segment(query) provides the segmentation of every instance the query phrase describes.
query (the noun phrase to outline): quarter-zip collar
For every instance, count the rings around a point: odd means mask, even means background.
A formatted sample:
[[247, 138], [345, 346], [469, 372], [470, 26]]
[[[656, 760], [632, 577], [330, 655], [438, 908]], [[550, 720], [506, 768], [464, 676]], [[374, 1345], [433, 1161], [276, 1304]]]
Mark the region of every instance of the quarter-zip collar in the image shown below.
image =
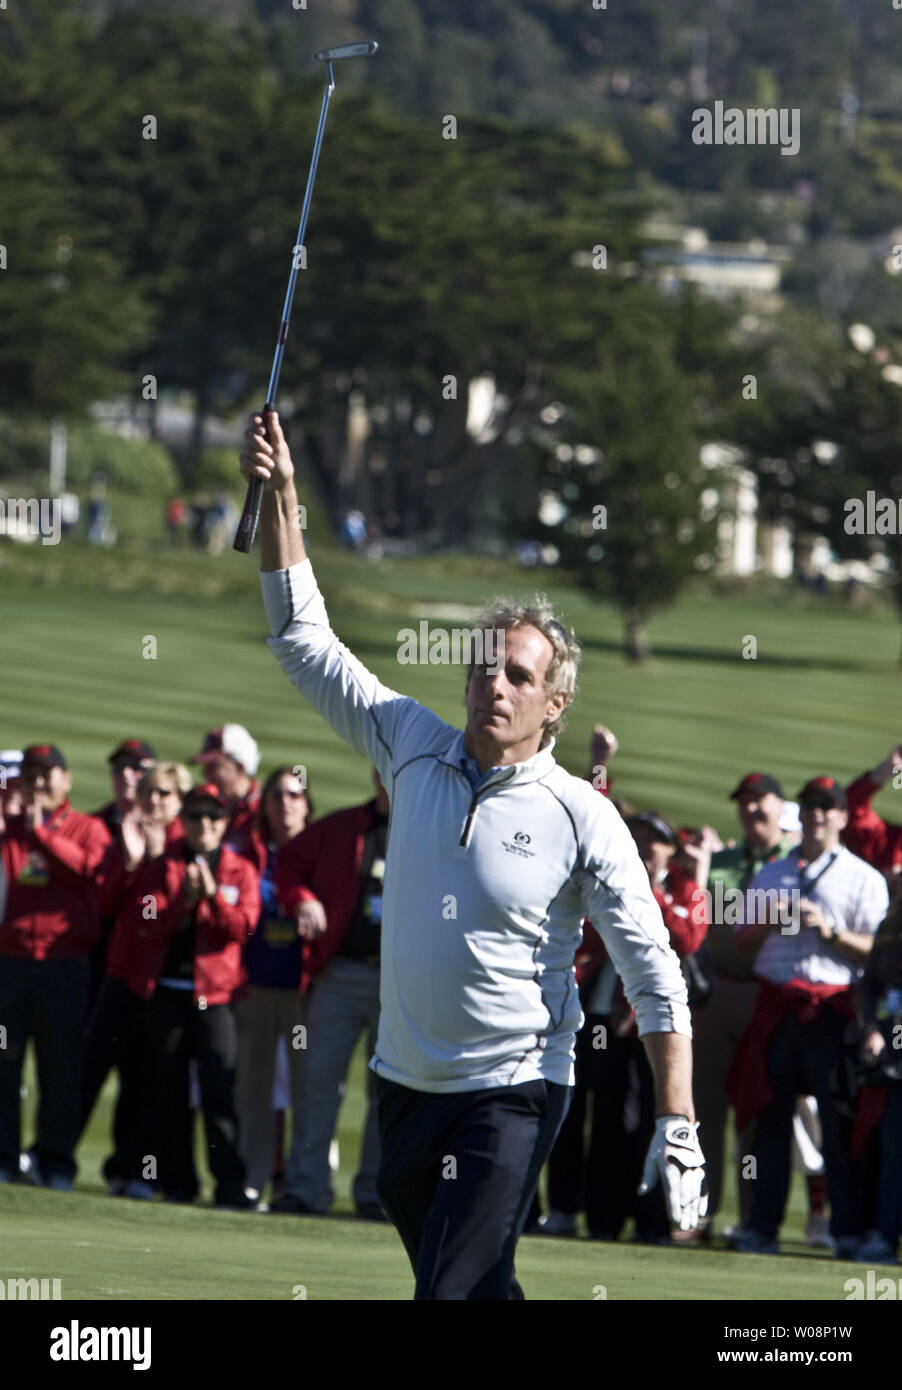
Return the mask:
[[[474, 788], [474, 795], [480, 795], [490, 788], [500, 785], [520, 785], [535, 782], [550, 772], [555, 765], [553, 754], [556, 739], [552, 738], [549, 744], [531, 758], [520, 763], [492, 768]], [[466, 752], [464, 731], [460, 731], [450, 748], [447, 758], [443, 759], [462, 771], [473, 787], [469, 769], [477, 768], [477, 764]]]

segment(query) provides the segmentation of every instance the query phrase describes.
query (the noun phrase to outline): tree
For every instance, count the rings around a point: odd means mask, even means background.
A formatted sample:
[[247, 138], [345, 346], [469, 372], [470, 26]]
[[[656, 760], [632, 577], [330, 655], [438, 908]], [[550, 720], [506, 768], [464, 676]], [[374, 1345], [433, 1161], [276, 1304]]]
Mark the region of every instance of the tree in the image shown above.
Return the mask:
[[122, 389], [121, 356], [141, 342], [147, 330], [147, 316], [102, 211], [85, 192], [66, 156], [65, 139], [48, 141], [48, 129], [73, 132], [90, 130], [95, 107], [106, 87], [99, 73], [95, 87], [83, 81], [96, 53], [90, 28], [76, 17], [72, 4], [46, 0], [31, 0], [4, 15], [0, 38], [4, 59], [4, 81], [0, 95], [0, 241], [4, 246], [5, 268], [0, 273], [0, 410], [44, 418], [82, 415], [94, 399]]
[[585, 588], [611, 597], [623, 613], [626, 655], [632, 662], [642, 662], [651, 654], [646, 629], [650, 615], [670, 605], [689, 579], [714, 563], [716, 536], [715, 518], [704, 513], [701, 494], [710, 482], [701, 465], [695, 420], [693, 376], [678, 365], [677, 348], [679, 315], [648, 286], [628, 282], [610, 290], [607, 310], [591, 364], [557, 368], [552, 375], [562, 408], [544, 440], [536, 440], [539, 485], [548, 517], [542, 536], [558, 546], [563, 564], [574, 569]]

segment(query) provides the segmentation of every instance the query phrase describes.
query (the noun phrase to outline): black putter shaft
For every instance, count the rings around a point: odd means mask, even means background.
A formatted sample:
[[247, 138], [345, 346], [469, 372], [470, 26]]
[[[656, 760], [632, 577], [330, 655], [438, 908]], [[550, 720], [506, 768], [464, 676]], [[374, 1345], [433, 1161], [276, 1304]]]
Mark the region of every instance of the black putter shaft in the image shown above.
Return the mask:
[[[304, 246], [304, 240], [329, 105], [335, 87], [332, 62], [343, 58], [373, 55], [379, 46], [374, 40], [328, 48], [316, 54], [316, 59], [328, 64], [328, 78], [324, 93], [297, 236], [292, 255], [292, 267], [285, 298], [265, 403], [262, 409], [265, 428], [265, 416], [275, 410], [278, 385], [299, 270], [298, 255]], [[249, 553], [258, 527], [263, 494], [263, 480], [255, 477], [249, 480], [246, 497], [233, 544], [234, 549], [242, 553]]]

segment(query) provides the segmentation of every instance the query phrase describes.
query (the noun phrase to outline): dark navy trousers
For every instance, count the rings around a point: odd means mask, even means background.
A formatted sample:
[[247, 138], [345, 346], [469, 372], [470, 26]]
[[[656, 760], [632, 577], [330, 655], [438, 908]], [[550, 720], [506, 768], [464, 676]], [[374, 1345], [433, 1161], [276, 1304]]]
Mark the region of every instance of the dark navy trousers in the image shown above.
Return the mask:
[[417, 1091], [377, 1077], [378, 1112], [382, 1155], [377, 1185], [380, 1200], [399, 1232], [416, 1276], [416, 1300], [510, 1300], [524, 1297], [514, 1275], [514, 1254], [544, 1165], [568, 1109], [571, 1088], [542, 1080], [449, 1094]]

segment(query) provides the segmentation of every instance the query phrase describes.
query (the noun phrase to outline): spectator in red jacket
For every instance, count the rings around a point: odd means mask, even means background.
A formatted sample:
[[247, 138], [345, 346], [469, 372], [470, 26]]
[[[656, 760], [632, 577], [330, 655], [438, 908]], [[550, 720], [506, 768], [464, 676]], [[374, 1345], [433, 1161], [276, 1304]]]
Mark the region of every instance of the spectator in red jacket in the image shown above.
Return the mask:
[[274, 1170], [273, 1086], [280, 1043], [287, 1045], [293, 1129], [299, 1124], [306, 1048], [306, 996], [300, 992], [303, 939], [326, 930], [325, 910], [310, 891], [295, 912], [283, 913], [277, 899], [275, 872], [278, 852], [305, 829], [312, 811], [307, 787], [288, 765], [271, 772], [264, 785], [257, 824], [265, 854], [260, 883], [262, 908], [260, 921], [245, 951], [249, 990], [236, 1009], [238, 1024], [238, 1062], [236, 1092], [248, 1196], [259, 1202]]
[[193, 1127], [188, 1088], [189, 1064], [193, 1058], [197, 1064], [210, 1168], [216, 1183], [216, 1205], [244, 1211], [256, 1204], [245, 1196], [245, 1168], [240, 1153], [233, 1095], [238, 1035], [231, 1004], [243, 982], [242, 951], [260, 915], [258, 878], [251, 864], [222, 844], [229, 812], [215, 784], [204, 784], [191, 790], [182, 807], [183, 841], [146, 866], [136, 882], [136, 904], [149, 933], [132, 957], [125, 983], [134, 993], [151, 1000], [148, 1015], [151, 1063], [154, 1078], [153, 1123], [155, 1127], [160, 1187], [169, 1201], [192, 1202], [197, 1193], [192, 1155]]
[[202, 764], [204, 781], [215, 785], [229, 815], [223, 842], [226, 847], [248, 858], [261, 870], [263, 865], [258, 862], [259, 843], [255, 836], [255, 826], [260, 804], [260, 787], [255, 779], [260, 763], [259, 746], [245, 727], [238, 724], [228, 723], [206, 733], [201, 751], [189, 761]]
[[902, 773], [902, 744], [892, 748], [884, 760], [870, 771], [862, 774], [846, 788], [848, 820], [842, 839], [848, 849], [892, 879], [902, 871], [902, 825], [885, 821], [874, 808], [872, 802], [877, 793], [893, 777], [895, 785]]
[[[279, 857], [277, 876], [284, 908], [290, 910], [311, 889], [326, 911], [326, 933], [305, 943], [302, 987], [310, 990], [303, 1105], [299, 1125], [295, 1125], [283, 1196], [271, 1204], [272, 1212], [328, 1212], [333, 1199], [328, 1158], [351, 1059], [361, 1033], [366, 1033], [370, 1053], [374, 1050], [379, 1013], [381, 911], [389, 810], [387, 794], [374, 768], [375, 797], [366, 804], [326, 816], [284, 847]], [[358, 1217], [384, 1221], [375, 1186], [380, 1155], [373, 1072], [367, 1071], [368, 1105], [358, 1171], [351, 1189]]]
[[[113, 851], [121, 851], [123, 823], [140, 819], [141, 813], [138, 803], [138, 787], [144, 773], [151, 769], [157, 761], [155, 752], [149, 744], [139, 739], [128, 739], [121, 742], [108, 756], [113, 796], [112, 800], [93, 813], [106, 824], [111, 836]], [[107, 948], [114, 919], [107, 910], [101, 897], [101, 932], [99, 941], [92, 954], [92, 982], [89, 1012], [95, 1002], [104, 974]]]
[[20, 1086], [27, 1041], [34, 1038], [40, 1095], [36, 1142], [22, 1166], [30, 1181], [61, 1191], [71, 1191], [76, 1171], [74, 1149], [79, 1131], [83, 1031], [90, 979], [90, 953], [100, 935], [94, 883], [111, 841], [103, 822], [74, 811], [69, 801], [72, 779], [64, 756], [54, 745], [44, 744], [25, 748], [22, 766], [23, 811], [0, 825], [3, 868], [8, 887], [6, 910], [0, 928], [0, 1017], [6, 1030], [6, 1046], [0, 1052], [0, 1181], [13, 1181], [20, 1168]]
[[143, 902], [135, 888], [142, 871], [185, 839], [179, 818], [183, 797], [191, 790], [191, 774], [184, 765], [165, 761], [143, 774], [138, 785], [137, 806], [140, 819], [126, 816], [108, 854], [102, 895], [103, 909], [114, 920], [105, 961], [105, 973], [85, 1034], [85, 1059], [82, 1104], [82, 1133], [87, 1125], [101, 1089], [112, 1067], [118, 1068], [119, 1090], [113, 1119], [114, 1153], [104, 1162], [103, 1171], [110, 1195], [149, 1199], [155, 1190], [143, 1177], [141, 1160], [147, 1145], [145, 1135], [150, 1090], [146, 1030], [146, 1001], [124, 983], [134, 971], [134, 961], [148, 935]]

